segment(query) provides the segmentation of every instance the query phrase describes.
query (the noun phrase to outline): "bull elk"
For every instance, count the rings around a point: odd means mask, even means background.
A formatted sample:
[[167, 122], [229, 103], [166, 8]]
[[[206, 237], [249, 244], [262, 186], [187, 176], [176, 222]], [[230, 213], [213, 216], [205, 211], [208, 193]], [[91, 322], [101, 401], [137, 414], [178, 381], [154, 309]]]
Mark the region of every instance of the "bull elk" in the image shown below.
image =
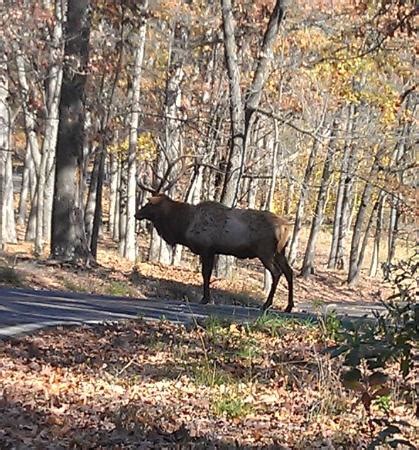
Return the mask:
[[289, 237], [289, 225], [284, 219], [266, 211], [229, 208], [219, 203], [208, 201], [193, 205], [173, 200], [164, 194], [158, 194], [151, 197], [147, 204], [138, 210], [135, 216], [137, 220], [147, 219], [152, 222], [158, 233], [169, 245], [181, 244], [187, 247], [194, 253], [200, 256], [202, 265], [203, 287], [203, 298], [201, 303], [207, 304], [210, 300], [210, 280], [216, 254], [232, 255], [240, 259], [251, 258], [258, 258], [272, 275], [272, 285], [266, 301], [263, 306], [264, 311], [271, 306], [280, 276], [284, 274], [288, 284], [288, 303], [285, 311], [290, 312], [294, 306], [293, 299], [293, 272], [286, 259], [285, 250]]

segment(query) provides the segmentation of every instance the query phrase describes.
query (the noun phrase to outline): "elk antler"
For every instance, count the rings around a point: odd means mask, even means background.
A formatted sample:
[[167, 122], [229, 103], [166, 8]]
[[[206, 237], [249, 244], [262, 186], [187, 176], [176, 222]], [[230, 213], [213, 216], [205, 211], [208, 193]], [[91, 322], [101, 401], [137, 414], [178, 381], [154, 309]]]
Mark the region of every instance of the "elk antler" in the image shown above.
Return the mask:
[[[171, 190], [176, 183], [185, 173], [189, 169], [195, 165], [193, 164], [185, 165], [185, 159], [191, 157], [195, 157], [192, 155], [182, 155], [172, 161], [168, 164], [167, 168], [162, 176], [160, 176], [154, 172], [155, 176], [160, 180], [157, 186], [152, 186], [148, 185], [138, 178], [137, 185], [142, 189], [151, 193], [155, 195], [161, 192], [166, 192]], [[173, 169], [180, 161], [182, 166], [178, 174], [173, 179], [168, 182], [168, 179]]]
[[137, 186], [138, 186], [143, 190], [149, 192], [154, 195], [157, 193], [155, 189], [151, 186], [146, 184], [142, 181], [139, 179], [137, 179]]

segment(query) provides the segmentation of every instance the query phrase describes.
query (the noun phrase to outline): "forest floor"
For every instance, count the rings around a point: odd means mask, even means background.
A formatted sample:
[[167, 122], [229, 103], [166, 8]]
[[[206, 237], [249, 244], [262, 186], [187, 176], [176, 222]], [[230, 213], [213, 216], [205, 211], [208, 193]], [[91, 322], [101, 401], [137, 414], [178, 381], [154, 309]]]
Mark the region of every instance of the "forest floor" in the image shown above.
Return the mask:
[[[335, 344], [334, 323], [324, 326], [289, 319], [266, 316], [251, 324], [241, 325], [210, 319], [207, 323], [189, 327], [164, 321], [148, 322], [141, 320], [92, 326], [58, 327], [0, 342], [0, 447], [57, 449], [66, 448], [309, 448], [336, 449], [365, 448], [388, 428], [389, 417], [397, 421], [399, 430], [390, 436], [402, 437], [418, 445], [413, 401], [403, 397], [398, 388], [403, 383], [395, 370], [391, 372], [394, 389], [386, 404], [374, 401], [368, 413], [364, 407], [359, 394], [346, 390], [340, 382], [341, 364], [339, 358], [331, 359], [324, 350]], [[188, 259], [189, 268], [176, 268], [139, 262], [134, 266], [119, 257], [113, 243], [104, 241], [98, 256], [99, 267], [92, 269], [75, 268], [50, 263], [46, 258], [34, 258], [29, 244], [20, 243], [6, 249], [0, 281], [0, 285], [106, 294], [136, 298], [162, 298], [199, 301], [201, 289], [199, 267], [193, 258]], [[378, 279], [363, 277], [355, 290], [345, 286], [343, 273], [323, 269], [327, 250], [319, 248], [317, 273], [309, 280], [296, 279], [296, 301], [329, 302], [374, 302], [390, 293], [390, 288]], [[216, 303], [260, 304], [263, 300], [263, 274], [256, 264], [240, 264], [233, 281], [216, 279], [212, 284]], [[282, 282], [275, 303], [281, 307], [286, 297], [286, 287]]]
[[[106, 237], [99, 242], [98, 259], [98, 267], [87, 268], [58, 264], [48, 260], [46, 253], [40, 257], [33, 256], [33, 243], [20, 241], [16, 244], [8, 244], [0, 258], [0, 286], [8, 286], [122, 296], [144, 299], [151, 299], [155, 298], [199, 302], [202, 297], [202, 280], [198, 258], [187, 251], [186, 262], [180, 267], [142, 262], [146, 251], [143, 239], [139, 242], [140, 256], [135, 264], [119, 256], [116, 244]], [[382, 281], [381, 276], [376, 278], [368, 277], [364, 268], [358, 284], [353, 289], [347, 286], [345, 272], [326, 268], [329, 237], [324, 233], [320, 236], [317, 252], [315, 274], [306, 280], [298, 276], [298, 266], [293, 268], [297, 277], [295, 281], [295, 302], [319, 304], [342, 303], [377, 302], [391, 294], [390, 287]], [[214, 301], [218, 304], [240, 304], [246, 306], [259, 306], [264, 302], [266, 295], [263, 290], [263, 269], [261, 263], [256, 260], [237, 261], [237, 267], [231, 280], [212, 277], [211, 288]], [[277, 292], [274, 306], [281, 308], [286, 305], [287, 289], [285, 280], [282, 276]]]

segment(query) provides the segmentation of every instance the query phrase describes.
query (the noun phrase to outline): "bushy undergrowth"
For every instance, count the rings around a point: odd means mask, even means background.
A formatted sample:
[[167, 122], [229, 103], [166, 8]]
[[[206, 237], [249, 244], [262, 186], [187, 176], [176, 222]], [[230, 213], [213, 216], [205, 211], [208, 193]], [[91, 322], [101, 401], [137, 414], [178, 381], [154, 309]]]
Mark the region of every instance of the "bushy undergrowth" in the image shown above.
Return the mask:
[[[418, 319], [419, 311], [416, 298], [417, 288], [417, 271], [419, 257], [416, 255], [405, 261], [401, 261], [389, 267], [389, 278], [393, 286], [394, 293], [383, 303], [386, 312], [377, 314], [373, 322], [355, 325], [347, 329], [342, 329], [338, 337], [340, 342], [332, 351], [332, 356], [342, 356], [344, 369], [342, 376], [342, 382], [347, 389], [357, 392], [366, 412], [371, 427], [377, 430], [371, 445], [387, 444], [394, 448], [401, 444], [414, 449], [413, 444], [399, 437], [401, 427], [407, 424], [391, 414], [391, 405], [396, 396], [414, 405], [417, 401], [415, 386], [415, 356], [418, 350]], [[372, 405], [384, 412], [386, 417], [376, 418], [372, 411]]]

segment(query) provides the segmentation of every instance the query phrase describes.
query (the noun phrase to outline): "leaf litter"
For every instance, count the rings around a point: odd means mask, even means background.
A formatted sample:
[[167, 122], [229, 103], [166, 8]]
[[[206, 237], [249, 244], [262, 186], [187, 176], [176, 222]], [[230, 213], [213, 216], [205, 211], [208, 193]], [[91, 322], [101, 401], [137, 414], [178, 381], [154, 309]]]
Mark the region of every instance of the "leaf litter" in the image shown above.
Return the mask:
[[[90, 327], [60, 327], [0, 342], [0, 448], [7, 448], [248, 448], [361, 448], [371, 441], [371, 433], [361, 405], [339, 383], [340, 363], [322, 352], [327, 343], [317, 327], [285, 322], [276, 334], [251, 325], [217, 325], [206, 328], [198, 326], [193, 329], [163, 321], [151, 322], [138, 320]], [[399, 401], [393, 405], [408, 423], [414, 420], [413, 413], [405, 403]]]

